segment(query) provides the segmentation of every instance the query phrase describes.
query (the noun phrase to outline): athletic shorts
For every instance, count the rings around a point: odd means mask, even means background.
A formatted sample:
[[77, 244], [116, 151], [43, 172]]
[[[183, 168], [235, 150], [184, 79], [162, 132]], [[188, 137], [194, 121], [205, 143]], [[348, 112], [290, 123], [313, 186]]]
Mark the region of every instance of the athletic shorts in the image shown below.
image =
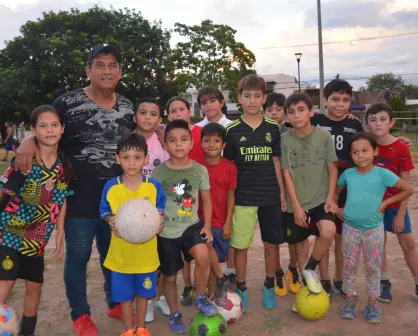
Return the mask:
[[185, 261], [189, 262], [193, 260], [193, 258], [189, 252], [196, 244], [206, 244], [206, 240], [200, 235], [201, 227], [199, 222], [187, 228], [180, 237], [171, 239], [157, 236], [158, 244], [158, 250], [160, 262], [160, 269], [163, 275], [170, 275], [177, 274], [177, 272], [183, 268], [184, 264], [182, 254], [183, 253]]
[[260, 228], [262, 241], [271, 244], [278, 245], [284, 242], [284, 236], [281, 205], [280, 202], [266, 206], [236, 206], [234, 211], [230, 246], [237, 249], [246, 249], [251, 246], [258, 218]]
[[[213, 247], [217, 254], [220, 263], [224, 263], [227, 261], [228, 253], [230, 242], [230, 238], [224, 240], [222, 237], [223, 235], [222, 228], [218, 228], [212, 227], [211, 229], [213, 237]], [[204, 220], [200, 220], [200, 227], [203, 228], [204, 224]]]
[[[384, 215], [383, 219], [385, 231], [394, 233], [393, 232], [393, 221], [397, 214], [399, 210], [399, 208], [390, 208], [392, 209], [387, 209], [384, 211]], [[409, 214], [407, 209], [405, 214], [404, 221], [404, 230], [400, 233], [403, 234], [410, 233], [412, 232], [411, 228], [411, 224]]]
[[14, 141], [11, 139], [7, 141], [5, 145], [5, 150], [8, 151], [15, 151]]
[[10, 248], [6, 246], [0, 246], [0, 280], [10, 280], [14, 281], [20, 279], [27, 280], [36, 283], [43, 283], [44, 281], [43, 273], [44, 273], [44, 256], [29, 256], [21, 254], [20, 252], [14, 249]]
[[[294, 214], [286, 212], [283, 214], [285, 229], [286, 230], [285, 241], [289, 244], [296, 244], [302, 242], [308, 238], [312, 233], [311, 227], [305, 228], [297, 225], [294, 220]], [[308, 219], [308, 224], [312, 221], [316, 223], [322, 220], [328, 220], [334, 223], [335, 219], [334, 215], [331, 212], [327, 213], [324, 208], [325, 203], [323, 203], [318, 206], [307, 211], [306, 211]]]
[[157, 271], [152, 272], [148, 273], [136, 274], [130, 274], [120, 273], [112, 271], [111, 274], [112, 296], [112, 301], [118, 303], [123, 302], [130, 301], [136, 296], [143, 297], [149, 299], [155, 297], [157, 294]]

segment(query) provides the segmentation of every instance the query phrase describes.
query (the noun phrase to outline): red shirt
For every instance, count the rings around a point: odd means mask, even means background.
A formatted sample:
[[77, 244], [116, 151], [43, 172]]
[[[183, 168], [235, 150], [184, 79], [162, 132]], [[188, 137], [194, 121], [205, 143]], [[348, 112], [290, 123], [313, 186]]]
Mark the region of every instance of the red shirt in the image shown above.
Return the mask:
[[[236, 189], [237, 179], [237, 169], [235, 165], [227, 159], [222, 157], [220, 162], [215, 165], [211, 165], [204, 160], [199, 160], [198, 163], [206, 167], [208, 171], [212, 203], [212, 227], [218, 228], [222, 228], [225, 223], [227, 214], [227, 200], [229, 191]], [[200, 219], [203, 220], [202, 200], [200, 198], [199, 203], [198, 214]]]
[[[409, 149], [405, 143], [402, 140], [398, 139], [391, 144], [387, 145], [378, 145], [378, 155], [379, 156], [375, 157], [374, 164], [377, 166], [385, 168], [391, 171], [395, 174], [400, 177], [401, 172], [405, 172], [413, 170], [414, 166]], [[400, 192], [395, 188], [387, 188], [386, 192], [384, 196], [384, 200]], [[388, 208], [399, 208], [401, 204], [398, 203], [388, 206]]]
[[201, 127], [195, 125], [193, 129], [191, 131], [192, 137], [194, 144], [192, 149], [190, 153], [189, 154], [189, 158], [196, 161], [203, 160], [204, 160], [205, 156], [205, 154], [201, 146]]

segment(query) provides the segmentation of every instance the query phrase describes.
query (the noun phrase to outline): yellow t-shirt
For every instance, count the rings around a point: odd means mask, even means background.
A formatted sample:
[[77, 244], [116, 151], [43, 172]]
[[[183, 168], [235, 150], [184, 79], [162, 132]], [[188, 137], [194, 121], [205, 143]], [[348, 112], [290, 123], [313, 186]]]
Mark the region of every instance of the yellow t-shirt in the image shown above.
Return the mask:
[[[112, 233], [110, 246], [104, 264], [105, 267], [112, 271], [129, 274], [141, 274], [156, 271], [159, 266], [159, 260], [157, 248], [157, 238], [155, 237], [143, 244], [132, 244], [118, 237]], [[123, 183], [121, 175], [108, 181], [105, 186], [102, 195], [100, 206], [100, 215], [102, 219], [115, 215], [120, 206], [125, 202], [131, 199], [138, 198], [147, 198], [151, 203], [155, 205], [160, 212], [164, 213], [166, 202], [166, 198], [162, 187], [158, 181], [147, 177], [143, 177], [143, 181], [140, 185], [137, 190], [133, 191], [126, 187]]]

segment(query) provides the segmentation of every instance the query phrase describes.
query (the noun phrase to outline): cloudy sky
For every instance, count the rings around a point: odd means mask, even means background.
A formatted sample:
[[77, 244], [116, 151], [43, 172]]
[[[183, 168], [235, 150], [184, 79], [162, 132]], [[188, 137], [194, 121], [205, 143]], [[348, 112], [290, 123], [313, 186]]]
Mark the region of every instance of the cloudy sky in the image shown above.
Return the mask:
[[[8, 40], [19, 34], [19, 27], [28, 20], [35, 20], [41, 16], [43, 11], [68, 9], [73, 6], [84, 10], [96, 4], [102, 7], [124, 7], [137, 8], [145, 18], [152, 20], [160, 18], [165, 28], [172, 28], [175, 22], [189, 24], [198, 24], [204, 19], [210, 19], [217, 23], [228, 24], [238, 31], [236, 37], [255, 53], [257, 58], [256, 69], [261, 74], [283, 73], [297, 76], [297, 65], [294, 54], [302, 51], [301, 70], [301, 80], [313, 84], [318, 83], [318, 46], [296, 46], [316, 43], [318, 38], [317, 31], [316, 0], [155, 0], [151, 1], [137, 0], [72, 0], [53, 1], [49, 0], [0, 0], [0, 48], [4, 47], [4, 40]], [[341, 0], [322, 0], [323, 42], [350, 41], [349, 43], [324, 44], [325, 79], [331, 78], [338, 74], [348, 79], [357, 87], [364, 84], [368, 77], [376, 73], [391, 71], [397, 74], [402, 74], [405, 81], [418, 85], [418, 0], [353, 0], [349, 2]], [[353, 41], [376, 36], [384, 36], [385, 38], [363, 41]], [[387, 37], [406, 33], [416, 33], [408, 36]], [[282, 46], [294, 46], [286, 49]]]

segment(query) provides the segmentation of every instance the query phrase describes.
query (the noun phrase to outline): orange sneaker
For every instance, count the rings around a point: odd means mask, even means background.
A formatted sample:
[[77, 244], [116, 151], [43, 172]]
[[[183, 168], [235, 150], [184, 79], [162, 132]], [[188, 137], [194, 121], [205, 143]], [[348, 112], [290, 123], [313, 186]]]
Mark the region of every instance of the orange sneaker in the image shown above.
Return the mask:
[[90, 315], [86, 314], [79, 316], [77, 320], [73, 321], [72, 326], [77, 336], [99, 336], [98, 330], [97, 329], [95, 325], [91, 319]]
[[135, 329], [128, 329], [130, 330], [123, 332], [125, 333], [120, 334], [120, 336], [135, 336], [137, 335], [136, 331], [137, 331], [136, 327]]
[[[112, 318], [118, 319], [122, 321], [123, 321], [123, 318], [121, 309], [121, 305], [120, 304], [113, 308], [109, 308], [108, 311], [107, 315]], [[133, 313], [133, 319], [135, 322], [136, 318], [136, 314], [134, 313]]]
[[138, 328], [137, 330], [137, 334], [135, 335], [140, 336], [151, 336], [148, 330], [149, 329], [143, 328]]

